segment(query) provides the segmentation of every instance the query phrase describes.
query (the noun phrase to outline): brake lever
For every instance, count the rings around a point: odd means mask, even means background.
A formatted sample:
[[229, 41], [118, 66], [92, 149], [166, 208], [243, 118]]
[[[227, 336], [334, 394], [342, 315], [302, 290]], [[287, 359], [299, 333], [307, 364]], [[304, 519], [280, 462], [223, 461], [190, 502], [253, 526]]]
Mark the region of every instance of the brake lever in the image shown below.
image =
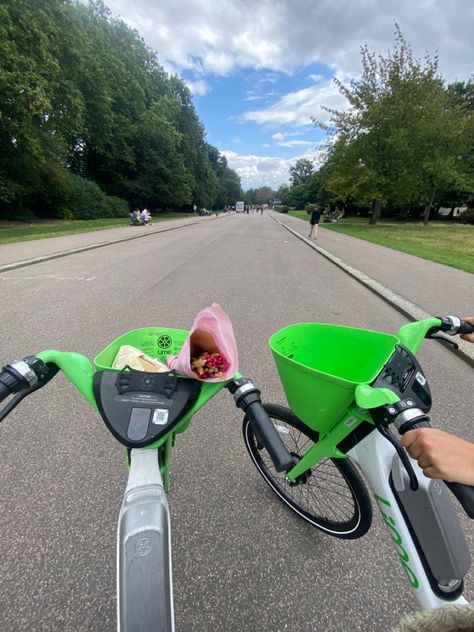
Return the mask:
[[6, 405], [0, 412], [0, 422], [7, 417], [18, 404], [29, 394], [36, 388], [30, 387], [23, 390], [16, 394], [14, 398], [9, 401]]
[[419, 487], [418, 480], [409, 458], [405, 450], [401, 444], [385, 425], [377, 425], [377, 430], [392, 444], [404, 466], [410, 481], [410, 489], [413, 491], [417, 491]]
[[45, 375], [35, 384], [18, 392], [13, 399], [10, 400], [2, 410], [0, 410], [0, 422], [2, 422], [26, 396], [46, 385], [59, 371], [59, 367], [52, 363], [47, 363], [48, 373]]
[[442, 335], [434, 333], [428, 333], [425, 337], [425, 338], [438, 340], [443, 343], [449, 345], [453, 346], [455, 349], [459, 349], [459, 345], [454, 341]]

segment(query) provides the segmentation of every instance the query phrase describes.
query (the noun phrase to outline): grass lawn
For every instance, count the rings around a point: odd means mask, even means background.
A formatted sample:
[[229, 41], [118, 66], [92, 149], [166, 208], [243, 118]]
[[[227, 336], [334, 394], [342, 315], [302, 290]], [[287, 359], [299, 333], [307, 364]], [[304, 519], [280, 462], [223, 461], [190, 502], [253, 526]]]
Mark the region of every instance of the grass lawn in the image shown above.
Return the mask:
[[[128, 217], [126, 218], [112, 218], [95, 220], [73, 221], [52, 220], [36, 222], [32, 224], [16, 222], [0, 221], [0, 244], [3, 244], [72, 234], [131, 225]], [[187, 217], [185, 213], [167, 213], [153, 216], [153, 224], [171, 219]]]
[[[364, 225], [368, 223], [368, 217], [352, 216], [346, 216], [339, 220], [338, 224], [364, 224]], [[290, 215], [298, 218], [303, 219], [309, 222], [309, 215], [303, 210], [294, 210], [287, 213]], [[394, 223], [392, 219], [384, 219], [384, 218], [378, 221], [383, 224], [387, 223], [390, 224]]]
[[[381, 223], [374, 226], [352, 222], [346, 222], [344, 220], [336, 224], [321, 224], [322, 228], [331, 230], [359, 238], [436, 262], [454, 267], [474, 274], [474, 225], [449, 224], [442, 222], [431, 222], [427, 227], [420, 223]], [[291, 211], [290, 215], [309, 221], [308, 216], [305, 211]]]

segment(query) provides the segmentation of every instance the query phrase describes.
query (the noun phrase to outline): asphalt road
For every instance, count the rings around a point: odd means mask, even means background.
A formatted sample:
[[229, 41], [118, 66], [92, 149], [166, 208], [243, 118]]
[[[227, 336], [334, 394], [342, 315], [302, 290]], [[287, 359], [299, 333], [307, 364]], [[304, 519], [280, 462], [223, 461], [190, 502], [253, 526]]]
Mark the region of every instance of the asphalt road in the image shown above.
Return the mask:
[[[268, 402], [285, 403], [267, 344], [270, 334], [287, 323], [302, 321], [325, 321], [393, 332], [406, 321], [402, 316], [268, 217], [257, 215], [236, 215], [28, 267], [0, 275], [1, 363], [47, 348], [79, 351], [92, 358], [113, 338], [135, 327], [161, 325], [187, 329], [198, 311], [216, 300], [232, 318], [239, 348], [241, 371], [254, 379]], [[176, 628], [180, 632], [221, 631], [290, 632], [322, 631], [385, 632], [416, 607], [388, 536], [376, 514], [370, 534], [357, 541], [339, 541], [303, 524], [275, 499], [249, 461], [241, 435], [241, 416], [227, 392], [221, 393], [196, 416], [187, 433], [178, 438], [172, 464], [170, 500], [172, 527]], [[111, 631], [115, 629], [115, 528], [126, 479], [123, 450], [109, 434], [101, 420], [62, 376], [22, 404], [0, 427], [0, 630], [78, 630]], [[443, 427], [474, 441], [472, 422], [472, 369], [436, 343], [427, 343], [419, 355], [434, 393], [433, 419], [443, 420]], [[463, 518], [470, 547], [474, 551], [474, 528]], [[473, 598], [473, 573], [466, 580], [468, 598]]]

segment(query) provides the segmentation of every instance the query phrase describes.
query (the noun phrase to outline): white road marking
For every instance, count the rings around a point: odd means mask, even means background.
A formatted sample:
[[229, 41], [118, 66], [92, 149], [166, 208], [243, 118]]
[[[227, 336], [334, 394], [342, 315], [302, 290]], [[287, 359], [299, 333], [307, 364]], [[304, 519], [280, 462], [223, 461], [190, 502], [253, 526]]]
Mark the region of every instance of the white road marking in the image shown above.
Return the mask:
[[88, 282], [93, 280], [97, 277], [93, 276], [87, 278], [83, 276], [76, 277], [72, 276], [67, 276], [51, 275], [43, 274], [45, 275], [29, 276], [26, 277], [22, 276], [12, 276], [0, 275], [0, 280], [4, 281], [13, 280], [17, 281], [22, 280], [49, 280], [84, 281]]

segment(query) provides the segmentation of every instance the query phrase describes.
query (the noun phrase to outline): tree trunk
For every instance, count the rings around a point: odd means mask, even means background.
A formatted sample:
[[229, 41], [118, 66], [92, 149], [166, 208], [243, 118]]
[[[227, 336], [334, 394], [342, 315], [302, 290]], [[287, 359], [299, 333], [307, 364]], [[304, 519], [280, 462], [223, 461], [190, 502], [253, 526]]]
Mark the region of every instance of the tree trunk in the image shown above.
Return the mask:
[[374, 225], [376, 224], [380, 216], [381, 210], [381, 200], [377, 198], [374, 202], [372, 215], [369, 221], [369, 224]]
[[423, 225], [427, 225], [429, 221], [429, 217], [434, 200], [435, 196], [435, 187], [433, 187], [433, 188], [430, 200], [428, 204], [426, 205], [423, 220]]

